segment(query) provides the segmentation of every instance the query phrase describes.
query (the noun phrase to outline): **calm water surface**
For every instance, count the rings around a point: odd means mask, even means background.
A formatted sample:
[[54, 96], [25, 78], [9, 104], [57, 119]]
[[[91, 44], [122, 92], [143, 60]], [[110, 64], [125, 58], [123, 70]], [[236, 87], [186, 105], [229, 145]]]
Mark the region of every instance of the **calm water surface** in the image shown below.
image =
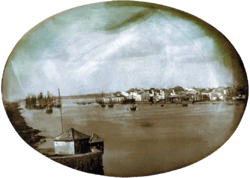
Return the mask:
[[[64, 131], [72, 127], [88, 135], [95, 133], [102, 137], [105, 140], [104, 144], [105, 148], [103, 158], [104, 169], [105, 175], [112, 176], [139, 176], [160, 173], [183, 167], [202, 159], [216, 150], [231, 136], [239, 123], [245, 107], [243, 102], [239, 106], [220, 103], [214, 104], [191, 104], [187, 107], [183, 107], [175, 104], [166, 104], [163, 108], [159, 105], [154, 105], [142, 104], [137, 111], [129, 111], [130, 105], [125, 105], [117, 104], [112, 108], [102, 108], [98, 105], [76, 105], [77, 100], [64, 99], [62, 110]], [[42, 144], [39, 148], [53, 148], [53, 138], [61, 133], [61, 128], [60, 113], [59, 109], [54, 109], [51, 115], [45, 113], [44, 110], [29, 110], [23, 109], [22, 114], [26, 119], [29, 126], [43, 131], [39, 134], [47, 137], [46, 143]]]

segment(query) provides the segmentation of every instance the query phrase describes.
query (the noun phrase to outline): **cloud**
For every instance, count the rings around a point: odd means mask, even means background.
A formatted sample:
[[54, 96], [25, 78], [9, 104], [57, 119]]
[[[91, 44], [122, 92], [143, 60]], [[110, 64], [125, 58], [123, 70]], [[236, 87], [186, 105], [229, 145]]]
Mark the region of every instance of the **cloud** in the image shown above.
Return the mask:
[[[16, 78], [15, 82], [8, 82], [8, 87], [3, 88], [23, 87], [25, 91], [34, 93], [50, 91], [56, 94], [59, 87], [63, 95], [75, 95], [91, 93], [123, 91], [135, 87], [140, 88], [161, 87], [165, 86], [172, 87], [179, 85], [184, 87], [188, 86], [207, 87], [215, 87], [218, 85], [226, 85], [233, 84], [232, 70], [225, 67], [222, 63], [216, 61], [223, 61], [226, 53], [218, 50], [217, 40], [205, 34], [203, 27], [193, 22], [174, 15], [172, 11], [154, 10], [142, 7], [124, 6], [114, 7], [101, 4], [79, 7], [62, 13], [51, 18], [40, 24], [33, 29], [26, 35], [20, 41], [9, 58], [9, 62], [15, 64], [14, 71]], [[8, 96], [12, 96], [11, 91], [8, 91]], [[7, 67], [5, 73], [12, 69]], [[233, 60], [227, 57], [228, 62]], [[12, 79], [13, 75], [11, 75], [8, 80]], [[15, 90], [15, 96], [19, 94]]]

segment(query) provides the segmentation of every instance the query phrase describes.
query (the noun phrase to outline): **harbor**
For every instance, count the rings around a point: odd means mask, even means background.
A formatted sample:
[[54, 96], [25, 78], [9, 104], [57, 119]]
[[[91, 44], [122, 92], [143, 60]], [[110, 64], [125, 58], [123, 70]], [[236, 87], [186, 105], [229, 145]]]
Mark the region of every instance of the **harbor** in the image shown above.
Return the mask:
[[[75, 129], [89, 135], [95, 133], [105, 139], [105, 145], [103, 157], [103, 167], [104, 175], [111, 176], [131, 176], [142, 175], [149, 175], [173, 170], [178, 168], [178, 162], [183, 161], [182, 167], [193, 163], [210, 154], [217, 149], [229, 138], [236, 128], [241, 119], [241, 115], [245, 107], [245, 102], [238, 102], [239, 105], [229, 105], [225, 102], [221, 101], [202, 102], [188, 105], [188, 107], [184, 107], [180, 104], [168, 102], [162, 108], [160, 104], [141, 103], [138, 107], [135, 113], [130, 110], [131, 104], [114, 104], [114, 108], [101, 107], [101, 105], [93, 103], [88, 105], [77, 105], [76, 102], [80, 99], [74, 99], [62, 99], [62, 119], [64, 130], [71, 128]], [[48, 115], [43, 110], [29, 110], [25, 109], [25, 105], [23, 101], [20, 106], [24, 109], [22, 114], [29, 126], [41, 130], [40, 135], [46, 137], [45, 142], [38, 147], [42, 149], [54, 148], [54, 137], [62, 132], [61, 130], [60, 109], [55, 108], [53, 114]], [[85, 101], [95, 101], [94, 97], [80, 100]], [[155, 172], [157, 166], [159, 169]], [[144, 167], [148, 167], [147, 171]]]
[[[97, 3], [71, 8], [67, 11], [58, 12], [38, 24], [21, 37], [9, 55], [3, 71], [2, 86], [2, 99], [8, 117], [14, 129], [22, 139], [17, 140], [9, 138], [3, 142], [8, 150], [3, 153], [14, 158], [9, 165], [11, 174], [14, 167], [24, 166], [23, 170], [15, 171], [25, 177], [35, 164], [39, 169], [31, 177], [38, 176], [44, 171], [51, 177], [60, 177], [65, 169], [83, 175], [87, 173], [117, 177], [147, 176], [168, 172], [186, 167], [204, 159], [215, 152], [231, 138], [237, 128], [245, 111], [248, 99], [249, 88], [245, 66], [239, 54], [226, 36], [211, 25], [189, 13], [173, 8], [150, 3], [113, 1]], [[232, 156], [239, 156], [238, 152], [244, 148], [240, 143], [233, 144], [239, 147], [225, 154], [227, 162], [237, 167], [242, 167], [241, 161], [232, 161]], [[33, 152], [48, 162], [38, 167], [39, 159], [25, 162], [28, 157], [34, 158]], [[216, 170], [210, 166], [203, 166], [207, 169], [201, 173], [214, 172], [214, 177], [218, 176]], [[62, 168], [62, 170], [52, 169], [53, 175], [43, 165]], [[22, 140], [27, 143], [27, 152], [18, 148], [22, 146]], [[20, 159], [8, 153], [24, 156], [20, 163], [14, 164]], [[188, 176], [193, 176], [199, 169], [194, 169]], [[232, 171], [228, 168], [222, 173]], [[221, 169], [220, 165], [216, 168]]]

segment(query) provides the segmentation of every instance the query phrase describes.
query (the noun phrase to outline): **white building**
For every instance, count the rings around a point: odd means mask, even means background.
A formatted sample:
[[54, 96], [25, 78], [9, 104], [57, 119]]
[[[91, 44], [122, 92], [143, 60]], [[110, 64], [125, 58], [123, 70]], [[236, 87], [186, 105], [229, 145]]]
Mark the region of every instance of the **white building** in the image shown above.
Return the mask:
[[115, 97], [111, 98], [113, 102], [120, 102], [124, 100], [125, 98], [121, 96], [119, 97]]
[[125, 92], [121, 92], [122, 95], [126, 97], [129, 97], [129, 93]]
[[107, 103], [111, 101], [112, 99], [112, 102], [120, 102], [124, 100], [126, 98], [122, 96], [118, 97], [114, 96], [112, 97], [104, 97], [103, 100], [106, 104]]
[[155, 93], [156, 101], [159, 101], [160, 97], [160, 93], [156, 92]]
[[141, 102], [142, 100], [142, 96], [138, 94], [136, 98], [135, 99], [136, 101]]
[[184, 90], [186, 91], [186, 94], [197, 94], [197, 91], [195, 89], [186, 87]]
[[174, 90], [171, 90], [173, 91], [169, 94], [172, 96], [176, 95]]
[[189, 91], [197, 91], [195, 89], [186, 87], [184, 90]]
[[201, 93], [201, 95], [205, 96], [205, 95], [209, 97], [210, 99], [211, 97], [211, 93], [203, 93], [205, 92]]
[[162, 90], [160, 90], [159, 99], [165, 99], [165, 92]]
[[224, 95], [222, 93], [218, 93], [218, 95], [219, 99], [224, 100]]
[[152, 97], [154, 96], [154, 90], [151, 90], [151, 94], [150, 92], [149, 96]]
[[138, 94], [137, 91], [132, 91], [134, 92], [130, 92], [130, 96], [133, 96], [134, 98], [137, 97]]
[[64, 132], [60, 135], [54, 138], [54, 144], [55, 154], [78, 154], [90, 152], [90, 149], [89, 140], [91, 136], [84, 134], [72, 128], [70, 128], [70, 129]]

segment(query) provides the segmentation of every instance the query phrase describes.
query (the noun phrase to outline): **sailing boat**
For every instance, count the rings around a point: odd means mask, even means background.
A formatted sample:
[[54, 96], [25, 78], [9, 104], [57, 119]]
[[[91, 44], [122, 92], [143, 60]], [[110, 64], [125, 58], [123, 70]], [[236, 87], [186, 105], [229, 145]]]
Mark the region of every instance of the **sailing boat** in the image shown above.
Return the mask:
[[102, 93], [102, 100], [101, 107], [106, 107], [106, 105], [104, 101], [103, 92]]
[[50, 97], [49, 92], [47, 92], [47, 104], [46, 111], [45, 112], [49, 114], [53, 113], [53, 111]]
[[108, 106], [109, 108], [113, 108], [114, 106], [111, 96], [109, 102]]
[[58, 101], [56, 103], [55, 107], [60, 108], [61, 108], [61, 103], [60, 90], [58, 88]]
[[135, 103], [133, 100], [133, 94], [132, 96], [132, 106], [130, 107], [131, 111], [136, 111], [136, 107], [134, 103]]
[[46, 109], [46, 113], [49, 114], [53, 113], [52, 105], [48, 104], [50, 105], [47, 105]]

